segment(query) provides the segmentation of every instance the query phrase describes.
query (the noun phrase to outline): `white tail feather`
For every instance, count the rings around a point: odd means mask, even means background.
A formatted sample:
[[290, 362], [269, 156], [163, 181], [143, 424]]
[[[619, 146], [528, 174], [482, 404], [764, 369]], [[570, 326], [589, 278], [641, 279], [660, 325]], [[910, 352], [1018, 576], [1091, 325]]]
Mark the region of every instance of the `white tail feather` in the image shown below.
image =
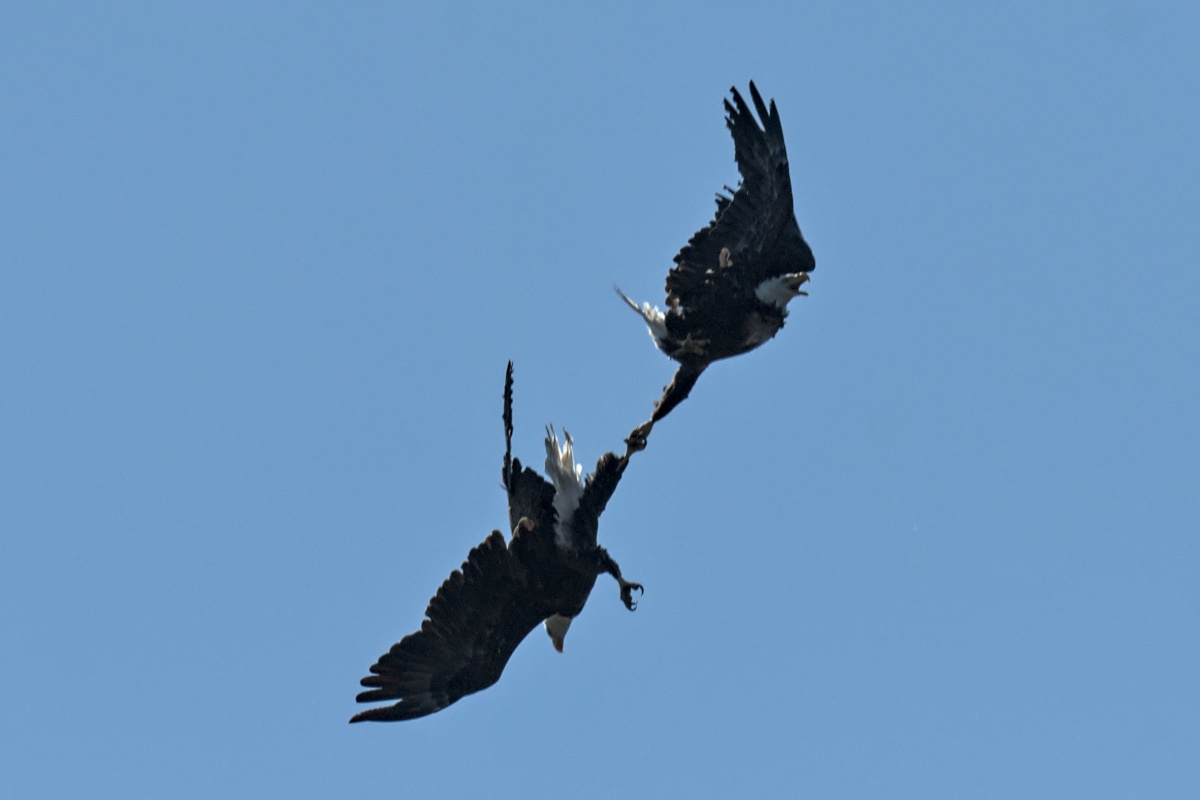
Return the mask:
[[658, 343], [665, 343], [669, 341], [669, 336], [666, 326], [664, 312], [657, 307], [653, 307], [646, 301], [639, 307], [637, 303], [624, 294], [619, 288], [614, 286], [615, 290], [628, 305], [643, 318], [653, 339]]
[[559, 441], [553, 427], [549, 425], [545, 442], [547, 453], [545, 465], [547, 474], [555, 488], [554, 505], [558, 518], [556, 525], [556, 537], [560, 545], [571, 545], [565, 532], [565, 527], [571, 519], [578, 505], [583, 492], [582, 465], [575, 463], [573, 453], [573, 440], [568, 432], [564, 429], [564, 439], [560, 449]]

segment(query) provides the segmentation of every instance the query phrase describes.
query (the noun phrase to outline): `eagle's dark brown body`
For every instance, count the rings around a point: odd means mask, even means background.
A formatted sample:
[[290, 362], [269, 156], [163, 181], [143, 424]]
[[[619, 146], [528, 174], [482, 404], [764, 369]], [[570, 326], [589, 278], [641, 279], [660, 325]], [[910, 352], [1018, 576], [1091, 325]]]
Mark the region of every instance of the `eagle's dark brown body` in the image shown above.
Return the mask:
[[624, 299], [644, 317], [659, 348], [681, 365], [656, 406], [651, 422], [659, 421], [686, 397], [702, 372], [711, 362], [749, 352], [774, 336], [784, 325], [789, 300], [803, 293], [799, 288], [815, 268], [814, 255], [803, 237], [794, 214], [788, 160], [779, 116], [773, 100], [768, 107], [751, 81], [750, 92], [762, 128], [736, 88], [731, 89], [732, 102], [725, 101], [726, 122], [735, 144], [735, 157], [742, 179], [738, 189], [717, 196], [717, 212], [712, 222], [697, 232], [674, 258], [675, 266], [667, 275], [665, 312]]
[[[606, 452], [582, 486], [582, 494], [567, 520], [560, 520], [555, 505], [556, 486], [511, 456], [512, 412], [512, 363], [507, 370], [504, 399], [506, 446], [503, 475], [513, 534], [510, 542], [497, 530], [470, 552], [461, 569], [453, 572], [430, 601], [421, 629], [405, 637], [377, 660], [361, 683], [370, 690], [359, 693], [358, 702], [398, 701], [391, 705], [370, 709], [354, 716], [350, 722], [407, 720], [436, 712], [468, 694], [484, 689], [496, 683], [517, 646], [539, 623], [553, 617], [573, 618], [581, 612], [600, 573], [608, 572], [618, 580], [626, 607], [635, 608], [631, 592], [642, 587], [624, 580], [615, 561], [595, 542], [599, 517], [616, 488], [632, 454], [646, 444], [635, 432], [623, 457]], [[558, 448], [552, 432], [547, 441]]]

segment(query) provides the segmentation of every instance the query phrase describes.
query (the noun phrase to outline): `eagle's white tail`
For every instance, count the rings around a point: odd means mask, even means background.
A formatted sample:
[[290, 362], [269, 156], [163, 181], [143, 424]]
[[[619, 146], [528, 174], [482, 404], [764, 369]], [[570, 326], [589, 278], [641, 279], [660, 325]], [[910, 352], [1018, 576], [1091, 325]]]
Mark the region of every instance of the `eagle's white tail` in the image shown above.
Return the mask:
[[573, 453], [573, 440], [568, 432], [564, 429], [564, 439], [560, 449], [559, 441], [552, 426], [548, 426], [545, 443], [547, 452], [545, 466], [547, 474], [555, 488], [554, 505], [558, 518], [556, 525], [556, 537], [561, 545], [570, 545], [564, 532], [564, 527], [570, 520], [578, 505], [583, 492], [582, 465], [575, 463]]
[[664, 312], [656, 307], [652, 307], [647, 301], [639, 307], [637, 303], [624, 294], [618, 287], [614, 286], [615, 290], [628, 305], [643, 318], [648, 327], [650, 334], [657, 344], [665, 343], [670, 339], [667, 331]]

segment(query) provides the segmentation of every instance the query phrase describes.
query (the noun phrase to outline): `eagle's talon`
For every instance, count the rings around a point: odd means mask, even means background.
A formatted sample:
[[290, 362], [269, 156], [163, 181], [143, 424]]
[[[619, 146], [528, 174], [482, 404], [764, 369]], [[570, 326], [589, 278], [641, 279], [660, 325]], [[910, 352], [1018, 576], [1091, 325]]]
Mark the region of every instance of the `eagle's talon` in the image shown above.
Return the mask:
[[688, 355], [703, 356], [706, 348], [710, 340], [706, 338], [693, 338], [692, 333], [690, 332], [681, 340], [675, 340], [671, 343], [677, 344], [676, 350], [668, 355], [678, 360]]
[[620, 592], [621, 598], [623, 602], [630, 611], [635, 611], [638, 603], [632, 599], [632, 590], [637, 590], [640, 594], [644, 594], [644, 588], [638, 583], [622, 581]]
[[647, 421], [634, 429], [625, 441], [627, 448], [627, 455], [646, 449], [648, 437], [653, 427], [653, 421]]

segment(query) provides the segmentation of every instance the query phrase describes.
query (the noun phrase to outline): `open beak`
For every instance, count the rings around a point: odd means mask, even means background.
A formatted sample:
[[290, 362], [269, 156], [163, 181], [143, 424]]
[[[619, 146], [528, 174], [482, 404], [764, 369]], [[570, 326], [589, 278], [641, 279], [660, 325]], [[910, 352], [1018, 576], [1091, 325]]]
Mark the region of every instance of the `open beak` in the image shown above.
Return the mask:
[[806, 291], [801, 291], [799, 287], [810, 280], [810, 275], [806, 272], [792, 274], [789, 284], [789, 289], [797, 295], [809, 296]]

